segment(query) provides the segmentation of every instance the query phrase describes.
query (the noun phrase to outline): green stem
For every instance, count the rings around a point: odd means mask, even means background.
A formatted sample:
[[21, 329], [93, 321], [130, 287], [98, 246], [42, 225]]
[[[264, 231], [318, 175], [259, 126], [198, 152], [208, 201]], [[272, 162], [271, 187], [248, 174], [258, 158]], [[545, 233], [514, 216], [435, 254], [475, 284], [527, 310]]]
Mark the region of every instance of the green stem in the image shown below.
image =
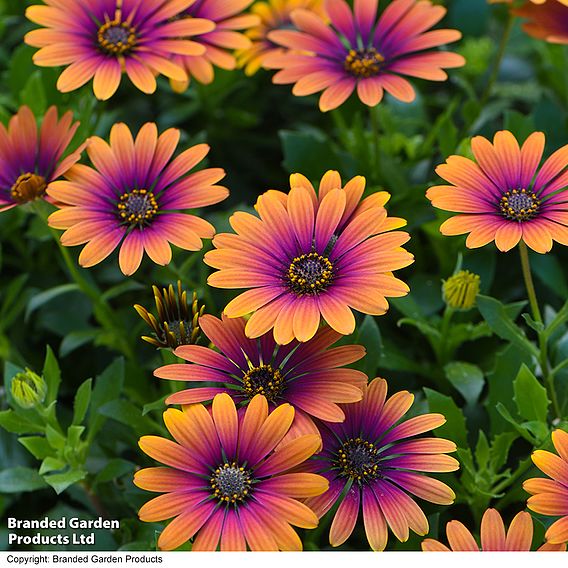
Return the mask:
[[[541, 330], [538, 334], [540, 353], [540, 362], [542, 374], [545, 381], [545, 385], [547, 389], [553, 405], [554, 412], [557, 418], [560, 418], [561, 412], [555, 387], [554, 378], [554, 373], [551, 372], [548, 360], [548, 344], [546, 334]], [[543, 320], [536, 295], [534, 284], [531, 272], [528, 251], [526, 244], [521, 240], [519, 244], [519, 248], [522, 270], [533, 318], [537, 323], [543, 323]]]
[[531, 272], [528, 251], [526, 244], [521, 240], [519, 244], [519, 248], [522, 270], [530, 305], [534, 320], [539, 323], [543, 322], [537, 299]]
[[380, 131], [378, 117], [377, 113], [378, 109], [377, 107], [369, 107], [373, 153], [371, 158], [375, 162], [370, 164], [370, 171], [374, 180], [377, 181], [380, 175]]
[[508, 18], [503, 31], [496, 58], [494, 62], [490, 77], [480, 100], [482, 108], [489, 98], [494, 85], [498, 77], [502, 61], [504, 57], [511, 34], [515, 20], [515, 16], [509, 11]]
[[102, 295], [96, 286], [88, 282], [80, 272], [70, 254], [68, 248], [61, 244], [59, 233], [48, 224], [48, 216], [42, 203], [33, 203], [35, 212], [45, 223], [60, 252], [66, 267], [70, 275], [79, 288], [92, 302], [95, 309], [94, 313], [97, 320], [101, 325], [104, 328], [117, 338], [117, 346], [128, 358], [132, 359], [134, 354], [126, 338], [128, 334], [119, 331], [122, 326], [117, 320], [113, 311], [106, 301], [102, 299]]
[[444, 367], [448, 361], [449, 357], [447, 339], [454, 311], [450, 306], [446, 306], [440, 327], [440, 333], [441, 339], [437, 346], [434, 346], [439, 366]]

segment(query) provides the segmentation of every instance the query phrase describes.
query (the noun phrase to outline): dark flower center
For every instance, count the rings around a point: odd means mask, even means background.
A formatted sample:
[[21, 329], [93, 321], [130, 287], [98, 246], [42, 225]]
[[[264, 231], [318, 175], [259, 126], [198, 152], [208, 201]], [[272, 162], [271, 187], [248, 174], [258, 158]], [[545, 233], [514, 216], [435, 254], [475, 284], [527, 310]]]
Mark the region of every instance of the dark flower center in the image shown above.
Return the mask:
[[137, 39], [135, 28], [125, 22], [121, 22], [117, 19], [102, 25], [99, 29], [97, 36], [98, 43], [101, 49], [109, 54], [118, 55], [126, 53], [136, 45]]
[[26, 173], [19, 176], [11, 189], [11, 196], [14, 201], [20, 204], [32, 201], [36, 199], [44, 196], [47, 185], [46, 180], [41, 176], [31, 173]]
[[192, 323], [184, 320], [175, 320], [177, 321], [164, 322], [164, 328], [166, 333], [171, 333], [174, 335], [176, 343], [179, 345], [185, 344], [188, 338], [192, 333]]
[[330, 260], [326, 257], [314, 252], [313, 252], [294, 258], [286, 274], [286, 278], [289, 288], [298, 295], [314, 295], [327, 289], [333, 280], [333, 266]]
[[360, 77], [365, 78], [374, 76], [378, 74], [385, 59], [373, 46], [369, 48], [355, 50], [351, 49], [347, 55], [344, 62], [344, 69], [356, 77]]
[[502, 215], [507, 219], [517, 221], [526, 221], [535, 217], [538, 212], [540, 201], [534, 192], [529, 193], [525, 188], [519, 190], [515, 189], [511, 191], [507, 191], [502, 197], [499, 204]]
[[141, 225], [148, 224], [158, 211], [158, 205], [153, 193], [143, 189], [133, 189], [132, 191], [124, 193], [120, 198], [118, 205], [119, 215], [124, 222], [133, 225]]
[[248, 397], [252, 399], [256, 394], [260, 394], [266, 397], [269, 402], [275, 402], [283, 392], [285, 387], [285, 381], [279, 369], [274, 370], [271, 365], [260, 365], [249, 370], [243, 377], [243, 387]]
[[373, 480], [380, 476], [379, 464], [380, 460], [378, 453], [378, 449], [371, 443], [360, 438], [354, 439], [350, 439], [342, 445], [338, 452], [337, 459], [339, 467], [342, 471], [343, 475], [350, 477], [359, 482]]
[[218, 498], [221, 502], [232, 503], [239, 501], [243, 501], [250, 491], [252, 481], [250, 472], [245, 469], [234, 462], [230, 463], [226, 462], [215, 470], [210, 480], [213, 495]]

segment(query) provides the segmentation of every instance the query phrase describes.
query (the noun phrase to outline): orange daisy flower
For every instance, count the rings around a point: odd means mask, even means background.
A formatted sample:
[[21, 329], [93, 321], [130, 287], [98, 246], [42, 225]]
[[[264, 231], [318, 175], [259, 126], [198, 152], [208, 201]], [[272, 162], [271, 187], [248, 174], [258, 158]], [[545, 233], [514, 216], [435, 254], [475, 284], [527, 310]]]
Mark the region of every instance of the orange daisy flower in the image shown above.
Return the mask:
[[182, 211], [218, 203], [227, 197], [228, 191], [224, 186], [214, 185], [226, 175], [222, 168], [210, 168], [188, 175], [189, 171], [205, 158], [210, 146], [202, 144], [191, 147], [172, 160], [181, 133], [176, 129], [169, 129], [159, 136], [156, 125], [148, 122], [141, 128], [135, 140], [126, 124], [120, 123], [111, 127], [110, 144], [98, 137], [89, 138], [87, 150], [93, 168], [78, 164], [65, 173], [67, 181], [52, 182], [47, 194], [61, 204], [61, 208], [49, 217], [49, 226], [65, 230], [60, 242], [67, 247], [87, 243], [79, 257], [80, 266], [90, 267], [106, 259], [120, 244], [119, 265], [124, 275], [131, 275], [138, 269], [145, 251], [156, 264], [168, 265], [172, 255], [170, 243], [186, 250], [201, 250], [203, 238], [212, 238], [215, 232], [214, 227], [207, 221]]
[[405, 220], [387, 217], [384, 206], [390, 195], [385, 192], [377, 193], [361, 201], [365, 186], [365, 179], [359, 175], [343, 186], [339, 173], [330, 170], [322, 177], [318, 192], [302, 174], [293, 174], [290, 179], [290, 192], [269, 191], [259, 197], [256, 207], [259, 216], [239, 211], [229, 219], [236, 234], [218, 234], [213, 241], [216, 249], [205, 254], [205, 263], [220, 270], [210, 276], [208, 282], [212, 286], [231, 289], [250, 288], [227, 305], [224, 311], [229, 318], [240, 317], [253, 312], [244, 330], [249, 338], [256, 338], [273, 329], [277, 344], [288, 344], [295, 338], [303, 342], [310, 340], [316, 333], [322, 317], [336, 332], [344, 335], [351, 334], [355, 328], [355, 320], [351, 307], [366, 314], [383, 315], [388, 309], [387, 297], [405, 296], [410, 290], [405, 283], [393, 276], [392, 272], [413, 263], [413, 256], [401, 247], [411, 237], [405, 232], [391, 231], [404, 225]]
[[557, 429], [552, 434], [552, 442], [558, 454], [542, 450], [536, 450], [532, 455], [532, 460], [538, 468], [552, 479], [535, 478], [527, 480], [523, 483], [523, 489], [532, 495], [528, 500], [527, 507], [533, 511], [544, 515], [561, 516], [548, 529], [545, 536], [548, 542], [552, 544], [559, 544], [568, 542], [568, 433], [563, 430]]
[[80, 159], [83, 146], [64, 157], [79, 125], [79, 122], [73, 123], [73, 114], [69, 111], [58, 120], [58, 110], [54, 105], [48, 109], [39, 128], [34, 115], [28, 106], [22, 106], [10, 120], [7, 128], [0, 122], [0, 212], [45, 197], [48, 185], [62, 175]]
[[[513, 519], [508, 530], [506, 530], [501, 516], [497, 510], [490, 508], [484, 513], [481, 523], [481, 549], [469, 530], [459, 521], [450, 521], [446, 527], [446, 531], [449, 547], [434, 539], [425, 539], [422, 543], [422, 550], [429, 552], [518, 551], [531, 551], [533, 536], [533, 520], [528, 512], [519, 512]], [[555, 545], [547, 543], [540, 546], [537, 551], [566, 551], [566, 545]]]
[[275, 30], [268, 35], [270, 40], [287, 49], [283, 54], [275, 54], [265, 60], [265, 66], [281, 70], [272, 78], [275, 84], [294, 84], [292, 93], [297, 96], [308, 96], [322, 91], [318, 106], [323, 113], [338, 107], [356, 90], [358, 98], [367, 106], [375, 106], [382, 100], [385, 91], [403, 102], [412, 102], [415, 98], [415, 90], [405, 76], [437, 81], [447, 80], [445, 69], [464, 66], [465, 60], [461, 55], [433, 49], [461, 38], [460, 31], [449, 29], [430, 29], [446, 15], [446, 9], [427, 0], [393, 0], [378, 17], [378, 0], [355, 0], [353, 8], [344, 0], [324, 0], [329, 22], [306, 10], [296, 10], [290, 15], [297, 30]]
[[450, 184], [432, 187], [425, 193], [434, 207], [461, 214], [446, 220], [439, 229], [445, 235], [458, 235], [469, 233], [466, 242], [467, 248], [477, 248], [494, 241], [499, 250], [505, 252], [516, 246], [521, 239], [536, 252], [543, 253], [550, 251], [554, 240], [568, 246], [568, 213], [564, 204], [568, 199], [568, 145], [557, 151], [539, 168], [545, 145], [545, 135], [539, 131], [531, 134], [521, 148], [512, 133], [503, 130], [495, 135], [493, 144], [481, 136], [474, 137], [470, 143], [476, 161], [460, 156], [451, 156], [435, 172]]
[[527, 2], [521, 7], [514, 9], [512, 13], [528, 20], [522, 27], [527, 34], [538, 39], [542, 39], [550, 43], [563, 44], [568, 44], [568, 0], [543, 0], [545, 1], [532, 3]]
[[272, 42], [268, 37], [270, 32], [281, 29], [294, 29], [291, 14], [295, 9], [304, 9], [315, 13], [321, 17], [326, 18], [322, 0], [269, 0], [265, 2], [255, 2], [250, 11], [259, 18], [259, 23], [247, 31], [246, 35], [252, 43], [248, 48], [239, 50], [237, 54], [238, 66], [244, 68], [246, 75], [250, 76], [257, 72], [263, 65], [264, 60], [270, 55], [284, 53], [285, 49]]
[[151, 467], [136, 472], [134, 482], [139, 488], [164, 494], [149, 501], [139, 511], [140, 519], [151, 523], [174, 518], [159, 536], [158, 547], [162, 550], [173, 550], [193, 537], [192, 551], [215, 551], [219, 545], [222, 551], [255, 551], [302, 550], [302, 542], [292, 527], [313, 528], [319, 523], [315, 513], [299, 500], [319, 495], [328, 489], [327, 479], [319, 475], [292, 471], [316, 452], [322, 440], [316, 435], [306, 435], [281, 443], [291, 427], [295, 409], [286, 403], [269, 413], [267, 401], [261, 394], [254, 397], [243, 413], [238, 413], [231, 397], [225, 393], [215, 396], [210, 413], [200, 404], [185, 406], [183, 411], [168, 409], [164, 414], [164, 422], [175, 441], [155, 436], [143, 436], [138, 444], [146, 454], [169, 467]]
[[188, 8], [195, 0], [45, 0], [45, 5], [30, 6], [26, 11], [27, 18], [45, 28], [30, 31], [25, 37], [25, 42], [29, 45], [40, 48], [33, 58], [36, 65], [49, 67], [68, 65], [58, 79], [57, 88], [63, 92], [73, 91], [93, 79], [93, 89], [96, 97], [103, 100], [110, 98], [117, 91], [124, 71], [138, 89], [146, 93], [153, 93], [156, 89], [156, 75], [161, 74], [179, 82], [188, 79], [183, 68], [170, 60], [174, 54], [197, 56], [205, 52], [205, 46], [187, 39], [191, 36], [211, 31], [216, 27], [212, 21], [200, 18], [176, 19], [182, 11]]
[[368, 542], [373, 550], [380, 551], [386, 549], [389, 528], [400, 542], [408, 541], [410, 530], [422, 536], [428, 534], [429, 526], [427, 518], [412, 496], [437, 504], [448, 505], [454, 502], [455, 494], [449, 485], [423, 474], [453, 472], [459, 468], [459, 461], [446, 454], [457, 450], [455, 443], [445, 439], [419, 436], [446, 423], [445, 416], [435, 413], [423, 414], [402, 420], [414, 402], [414, 395], [406, 391], [400, 391], [387, 398], [388, 385], [384, 379], [376, 378], [370, 383], [363, 400], [343, 407], [346, 417], [344, 423], [321, 424], [320, 429], [323, 445], [322, 451], [303, 467], [324, 476], [329, 480], [329, 489], [324, 494], [307, 499], [306, 503], [321, 518], [338, 503], [329, 532], [329, 541], [332, 546], [339, 546], [349, 539], [361, 515]]
[[251, 45], [250, 39], [237, 31], [249, 28], [258, 24], [259, 20], [258, 16], [251, 14], [241, 14], [251, 4], [253, 0], [197, 0], [181, 15], [192, 19], [199, 18], [215, 22], [215, 30], [197, 36], [192, 39], [204, 46], [205, 52], [201, 55], [175, 55], [173, 61], [183, 67], [187, 72], [188, 78], [183, 81], [170, 80], [173, 89], [177, 92], [182, 92], [187, 89], [191, 77], [204, 84], [209, 84], [214, 80], [214, 66], [227, 70], [233, 70], [236, 66], [236, 59], [232, 51], [238, 49], [248, 49]]

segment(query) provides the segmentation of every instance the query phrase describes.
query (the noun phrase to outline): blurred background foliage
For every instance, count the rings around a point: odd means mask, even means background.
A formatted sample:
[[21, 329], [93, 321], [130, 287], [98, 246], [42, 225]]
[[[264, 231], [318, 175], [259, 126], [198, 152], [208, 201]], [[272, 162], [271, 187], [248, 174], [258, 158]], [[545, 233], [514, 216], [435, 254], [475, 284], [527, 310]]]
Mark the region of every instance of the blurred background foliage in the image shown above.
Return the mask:
[[[368, 193], [385, 188], [392, 194], [388, 213], [406, 218], [416, 263], [399, 274], [412, 288], [410, 296], [392, 302], [391, 310], [383, 318], [361, 317], [355, 335], [342, 341], [365, 344], [369, 353], [359, 366], [371, 376], [387, 377], [392, 392], [408, 388], [416, 394], [415, 411], [443, 411], [449, 422], [437, 432], [459, 443], [462, 468], [450, 482], [459, 497], [451, 509], [425, 505], [435, 538], [448, 519], [457, 518], [472, 526], [489, 504], [515, 514], [527, 500], [518, 482], [530, 471], [529, 452], [549, 439], [548, 401], [534, 375], [538, 366], [528, 345], [500, 328], [499, 322], [516, 320], [530, 338], [532, 330], [520, 316], [525, 292], [516, 251], [502, 255], [492, 247], [471, 251], [464, 248], [464, 238], [443, 238], [437, 230], [444, 214], [434, 211], [423, 194], [437, 179], [433, 169], [451, 153], [469, 154], [469, 138], [477, 133], [490, 138], [500, 128], [510, 129], [521, 141], [535, 129], [547, 133], [547, 154], [566, 143], [568, 99], [567, 49], [528, 38], [517, 23], [490, 94], [487, 88], [507, 14], [505, 6], [489, 6], [485, 0], [447, 0], [446, 26], [459, 28], [465, 36], [457, 48], [469, 63], [441, 84], [415, 80], [420, 96], [410, 105], [387, 99], [373, 110], [381, 132], [377, 140], [371, 133], [368, 111], [354, 99], [330, 114], [319, 113], [315, 97], [295, 98], [289, 88], [272, 85], [270, 73], [262, 71], [247, 79], [242, 72], [216, 71], [215, 82], [207, 87], [194, 82], [185, 94], [175, 94], [162, 78], [156, 95], [146, 96], [124, 81], [117, 95], [104, 104], [95, 100], [90, 85], [67, 95], [55, 90], [58, 70], [33, 66], [31, 49], [21, 38], [32, 26], [22, 15], [32, 0], [0, 0], [0, 118], [4, 123], [24, 103], [40, 117], [52, 103], [62, 111], [70, 109], [81, 123], [76, 142], [95, 134], [106, 138], [113, 122], [125, 121], [134, 132], [147, 121], [155, 121], [161, 130], [173, 126], [182, 129], [182, 149], [201, 141], [210, 144], [209, 165], [226, 168], [230, 199], [203, 214], [221, 231], [229, 229], [228, 218], [235, 209], [250, 209], [259, 194], [270, 188], [286, 189], [288, 174], [299, 171], [315, 181], [328, 169], [339, 169], [344, 179], [360, 173], [368, 178]], [[98, 327], [92, 302], [74, 285], [46, 226], [24, 206], [0, 214], [0, 352], [5, 386], [0, 397], [2, 409], [0, 435], [0, 515], [60, 516], [66, 514], [88, 518], [100, 515], [121, 519], [121, 530], [97, 536], [97, 549], [146, 549], [154, 547], [157, 525], [139, 523], [135, 512], [148, 497], [131, 483], [133, 469], [147, 462], [136, 446], [139, 435], [163, 433], [161, 414], [170, 386], [152, 376], [152, 370], [173, 357], [139, 340], [147, 331], [132, 306], [136, 303], [152, 308], [152, 284], [164, 286], [181, 279], [186, 289], [195, 290], [209, 313], [217, 315], [233, 294], [205, 286], [209, 269], [202, 262], [202, 254], [176, 250], [172, 264], [164, 269], [146, 261], [133, 278], [124, 279], [114, 258], [80, 274], [103, 293], [120, 325], [113, 333]], [[458, 264], [480, 275], [483, 298], [476, 309], [453, 315], [453, 345], [439, 346], [444, 305], [441, 286]], [[568, 295], [566, 276], [568, 252], [557, 244], [551, 255], [531, 255], [539, 298], [550, 323]], [[57, 416], [37, 417], [29, 410], [10, 410], [10, 384], [15, 375], [27, 367], [41, 374], [52, 387]], [[560, 365], [568, 356], [568, 330], [562, 322], [553, 331], [552, 365]], [[40, 429], [53, 444], [46, 451], [56, 462], [45, 463], [45, 452], [17, 441], [20, 436]], [[306, 548], [327, 548], [326, 530], [305, 534]], [[568, 400], [568, 369], [560, 369], [556, 378], [561, 400]], [[367, 548], [361, 526], [343, 549]], [[523, 404], [523, 393], [536, 397], [541, 405], [533, 417]], [[419, 549], [420, 538], [413, 536], [405, 545], [392, 541], [388, 549]], [[8, 412], [15, 412], [22, 419], [15, 426]]]

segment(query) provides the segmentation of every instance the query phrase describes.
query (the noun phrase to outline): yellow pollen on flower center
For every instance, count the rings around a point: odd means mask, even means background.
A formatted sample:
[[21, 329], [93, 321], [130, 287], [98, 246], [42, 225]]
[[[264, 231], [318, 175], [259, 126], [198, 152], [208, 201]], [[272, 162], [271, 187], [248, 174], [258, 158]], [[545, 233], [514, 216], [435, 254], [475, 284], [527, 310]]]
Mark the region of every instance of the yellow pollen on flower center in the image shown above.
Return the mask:
[[286, 275], [287, 284], [292, 291], [298, 295], [313, 295], [326, 290], [333, 280], [334, 274], [333, 269], [333, 265], [329, 259], [315, 252], [311, 252], [294, 258], [290, 265]]
[[128, 23], [115, 19], [104, 24], [98, 29], [97, 40], [100, 48], [109, 54], [118, 55], [124, 54], [133, 48], [137, 43], [136, 29]]
[[249, 370], [243, 377], [243, 388], [248, 397], [252, 399], [255, 395], [260, 394], [266, 397], [269, 402], [275, 402], [285, 389], [285, 380], [279, 369], [275, 369], [270, 365], [260, 365]]
[[124, 193], [121, 197], [117, 206], [120, 218], [126, 223], [133, 225], [141, 225], [148, 224], [158, 211], [158, 203], [153, 193], [143, 189], [134, 189], [129, 192]]
[[47, 185], [45, 178], [39, 175], [32, 173], [26, 173], [19, 176], [11, 189], [11, 196], [14, 201], [21, 204], [35, 200], [44, 196]]
[[344, 475], [353, 479], [358, 482], [374, 480], [380, 475], [378, 450], [375, 445], [361, 438], [354, 439], [350, 439], [342, 445], [337, 454], [337, 458], [338, 464]]
[[238, 501], [243, 501], [249, 493], [252, 480], [250, 472], [243, 467], [239, 467], [235, 461], [231, 463], [225, 463], [216, 469], [210, 479], [211, 488], [214, 496], [224, 503], [235, 503]]
[[540, 201], [534, 192], [528, 192], [524, 189], [514, 189], [505, 193], [501, 198], [499, 204], [502, 215], [507, 219], [515, 221], [526, 221], [535, 217], [539, 209]]
[[374, 47], [356, 50], [351, 49], [347, 55], [344, 62], [344, 69], [356, 77], [368, 78], [378, 74], [385, 59]]

